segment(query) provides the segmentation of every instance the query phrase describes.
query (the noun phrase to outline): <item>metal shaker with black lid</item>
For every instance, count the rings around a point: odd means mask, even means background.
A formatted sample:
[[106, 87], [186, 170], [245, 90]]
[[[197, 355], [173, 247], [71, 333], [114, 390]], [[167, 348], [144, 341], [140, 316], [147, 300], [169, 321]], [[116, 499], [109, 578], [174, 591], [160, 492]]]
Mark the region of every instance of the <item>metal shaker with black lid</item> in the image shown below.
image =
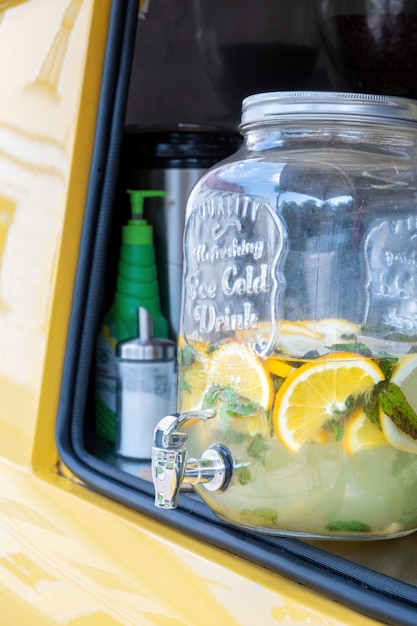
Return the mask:
[[117, 393], [116, 436], [115, 451], [121, 457], [144, 460], [150, 458], [154, 429], [159, 420], [160, 415], [168, 413], [175, 409], [176, 367], [176, 350], [175, 343], [168, 339], [154, 337], [153, 318], [145, 308], [138, 307], [138, 337], [119, 342], [116, 347]]
[[233, 129], [192, 124], [179, 124], [173, 127], [156, 126], [127, 126], [123, 140], [120, 174], [121, 189], [131, 188], [140, 189], [159, 189], [167, 192], [163, 203], [150, 201], [147, 206], [147, 219], [154, 229], [155, 245], [160, 286], [162, 312], [169, 321], [171, 338], [176, 339], [179, 327], [180, 301], [182, 278], [183, 239], [185, 208], [188, 196], [193, 186], [210, 167], [232, 154], [241, 146], [242, 139], [238, 131]]

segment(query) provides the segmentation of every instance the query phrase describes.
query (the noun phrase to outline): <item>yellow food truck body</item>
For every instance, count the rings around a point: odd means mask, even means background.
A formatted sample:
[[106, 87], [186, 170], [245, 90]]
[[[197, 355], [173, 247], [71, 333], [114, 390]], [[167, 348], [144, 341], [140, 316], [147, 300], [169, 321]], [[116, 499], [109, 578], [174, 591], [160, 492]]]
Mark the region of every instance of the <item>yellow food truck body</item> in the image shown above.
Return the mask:
[[[253, 558], [234, 553], [233, 542], [222, 541], [222, 528], [213, 527], [213, 538], [187, 533], [180, 517], [151, 513], [152, 497], [148, 495], [149, 508], [135, 509], [135, 493], [118, 501], [116, 483], [111, 497], [105, 492], [112, 477], [98, 477], [94, 484], [71, 466], [70, 451], [56, 422], [59, 411], [66, 412], [74, 400], [68, 382], [83, 374], [75, 364], [65, 370], [66, 357], [77, 349], [73, 337], [86, 341], [76, 313], [80, 303], [73, 285], [85, 281], [84, 294], [90, 289], [82, 269], [90, 260], [81, 244], [87, 202], [99, 205], [106, 201], [106, 174], [113, 146], [99, 135], [100, 124], [110, 132], [115, 119], [113, 106], [123, 114], [123, 98], [118, 105], [118, 84], [112, 94], [103, 88], [103, 70], [109, 58], [115, 58], [115, 73], [121, 48], [132, 45], [134, 28], [120, 29], [137, 16], [137, 2], [102, 0], [7, 0], [0, 3], [0, 355], [0, 624], [27, 625], [56, 624], [77, 626], [144, 625], [225, 625], [320, 624], [328, 626], [380, 623], [366, 611], [362, 611], [292, 575], [291, 563], [280, 573]], [[112, 37], [120, 49], [109, 53]], [[346, 597], [355, 593], [347, 588]]]

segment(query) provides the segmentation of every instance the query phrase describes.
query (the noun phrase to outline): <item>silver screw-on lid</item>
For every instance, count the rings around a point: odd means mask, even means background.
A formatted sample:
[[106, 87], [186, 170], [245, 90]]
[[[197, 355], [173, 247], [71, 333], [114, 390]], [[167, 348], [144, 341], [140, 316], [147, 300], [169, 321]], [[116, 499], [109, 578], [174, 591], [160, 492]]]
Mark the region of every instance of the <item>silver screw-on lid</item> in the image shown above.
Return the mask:
[[168, 339], [156, 338], [153, 335], [153, 319], [149, 312], [143, 307], [138, 307], [138, 328], [140, 335], [138, 338], [126, 340], [118, 343], [116, 347], [116, 353], [117, 357], [123, 360], [142, 361], [159, 361], [174, 360], [176, 352], [176, 347], [174, 342]]
[[261, 124], [271, 124], [285, 119], [308, 118], [312, 119], [324, 115], [326, 120], [343, 116], [357, 119], [384, 118], [400, 121], [417, 122], [417, 101], [405, 98], [381, 95], [337, 92], [301, 91], [293, 92], [271, 92], [255, 94], [245, 98], [242, 103], [241, 130]]

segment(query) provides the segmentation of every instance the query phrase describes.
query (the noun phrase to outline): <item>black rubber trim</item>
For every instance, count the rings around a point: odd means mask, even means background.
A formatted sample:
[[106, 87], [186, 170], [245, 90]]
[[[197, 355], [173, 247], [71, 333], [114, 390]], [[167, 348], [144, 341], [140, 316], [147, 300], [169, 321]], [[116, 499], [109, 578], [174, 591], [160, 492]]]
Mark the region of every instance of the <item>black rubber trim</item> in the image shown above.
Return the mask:
[[295, 539], [272, 537], [242, 530], [221, 522], [201, 501], [180, 494], [178, 509], [168, 512], [154, 507], [153, 489], [150, 484], [98, 459], [86, 451], [83, 440], [85, 411], [96, 332], [100, 319], [97, 305], [102, 295], [102, 280], [117, 180], [124, 120], [137, 20], [137, 0], [113, 0], [96, 135], [78, 266], [74, 290], [56, 431], [58, 449], [63, 462], [91, 489], [149, 516], [162, 524], [176, 528], [190, 536], [233, 554], [305, 586], [362, 614], [393, 626], [414, 626], [417, 622], [417, 588], [378, 573]]
[[103, 289], [103, 280], [117, 181], [123, 133], [127, 97], [134, 47], [138, 5], [137, 0], [113, 0], [111, 11], [95, 137], [77, 272], [75, 280], [64, 367], [56, 431], [59, 450], [72, 452], [69, 458], [76, 460], [78, 453], [82, 459], [84, 452], [83, 433], [84, 417], [90, 372], [99, 318], [99, 311], [97, 303], [101, 301]]

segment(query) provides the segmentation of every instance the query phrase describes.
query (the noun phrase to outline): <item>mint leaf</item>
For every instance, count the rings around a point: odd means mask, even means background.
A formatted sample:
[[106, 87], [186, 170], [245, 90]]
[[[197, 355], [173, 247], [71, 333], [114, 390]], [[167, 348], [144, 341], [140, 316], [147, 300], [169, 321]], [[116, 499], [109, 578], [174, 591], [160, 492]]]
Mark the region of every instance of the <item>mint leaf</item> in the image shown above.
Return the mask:
[[273, 509], [263, 508], [259, 508], [253, 510], [245, 509], [241, 511], [241, 518], [242, 522], [248, 524], [257, 526], [270, 525], [277, 525], [278, 519], [278, 515], [277, 511]]
[[344, 429], [343, 425], [339, 422], [336, 422], [335, 425], [335, 437], [336, 441], [340, 441], [344, 436]]
[[205, 394], [203, 400], [202, 405], [202, 410], [214, 408], [218, 398], [220, 390], [220, 387], [217, 385], [212, 385]]
[[330, 346], [330, 350], [336, 352], [350, 352], [354, 354], [359, 354], [366, 357], [373, 357], [372, 352], [369, 347], [364, 344], [360, 342], [354, 342], [350, 343], [336, 343]]
[[281, 387], [285, 379], [282, 377], [277, 376], [273, 374], [271, 374], [271, 376], [273, 387], [274, 393], [276, 394]]
[[344, 427], [342, 423], [335, 419], [332, 419], [326, 423], [324, 428], [329, 431], [334, 432], [336, 441], [340, 441], [344, 436]]
[[230, 417], [248, 416], [253, 415], [261, 408], [258, 405], [243, 398], [239, 397], [238, 393], [232, 387], [226, 387], [224, 388], [220, 388], [219, 392], [219, 396], [222, 402], [223, 408], [226, 414]]
[[188, 346], [186, 346], [180, 350], [179, 355], [179, 363], [181, 367], [187, 367], [191, 365], [193, 363], [194, 359], [194, 353], [192, 349]]
[[376, 384], [373, 388], [370, 393], [365, 399], [363, 406], [364, 412], [370, 421], [376, 426], [380, 427], [379, 408], [379, 395], [387, 385], [387, 381], [383, 380]]
[[337, 521], [333, 521], [326, 525], [326, 529], [332, 532], [343, 532], [347, 531], [360, 532], [371, 532], [372, 528], [367, 524], [357, 520], [341, 520]]
[[378, 365], [383, 373], [385, 378], [385, 379], [389, 380], [390, 376], [391, 378], [392, 371], [395, 366], [398, 362], [398, 358], [392, 357], [389, 357], [378, 360]]
[[253, 403], [243, 403], [239, 402], [237, 403], [232, 403], [227, 406], [227, 412], [231, 417], [236, 416], [249, 416], [254, 415], [258, 406]]
[[246, 466], [241, 466], [243, 467], [235, 468], [234, 471], [236, 477], [237, 475], [238, 482], [243, 485], [248, 484], [250, 481], [251, 477], [250, 468]]
[[248, 456], [254, 458], [264, 464], [265, 458], [265, 454], [267, 447], [264, 437], [258, 432], [254, 437], [252, 441], [247, 450]]
[[392, 332], [383, 337], [387, 340], [402, 342], [400, 341], [411, 343], [416, 343], [417, 339], [417, 335], [415, 334], [408, 335], [404, 333], [394, 332]]
[[393, 332], [393, 327], [385, 324], [373, 323], [368, 323], [361, 326], [361, 330], [360, 334], [364, 335], [368, 335], [381, 337], [385, 338], [386, 334]]
[[380, 405], [383, 411], [402, 432], [416, 440], [417, 438], [417, 416], [413, 409], [408, 402], [404, 394], [398, 386], [391, 382], [378, 395]]
[[183, 377], [179, 377], [178, 386], [179, 391], [188, 391], [190, 390], [190, 386], [185, 380]]

